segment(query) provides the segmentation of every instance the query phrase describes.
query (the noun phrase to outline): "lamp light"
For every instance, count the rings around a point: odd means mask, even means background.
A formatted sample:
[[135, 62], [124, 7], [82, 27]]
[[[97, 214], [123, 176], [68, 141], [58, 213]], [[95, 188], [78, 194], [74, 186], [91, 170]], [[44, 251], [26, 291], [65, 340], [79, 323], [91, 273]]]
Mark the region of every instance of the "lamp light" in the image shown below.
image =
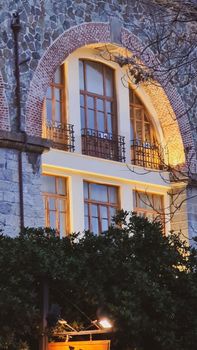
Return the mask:
[[104, 329], [109, 329], [113, 327], [109, 319], [105, 318], [101, 318], [103, 319], [98, 320], [98, 324]]

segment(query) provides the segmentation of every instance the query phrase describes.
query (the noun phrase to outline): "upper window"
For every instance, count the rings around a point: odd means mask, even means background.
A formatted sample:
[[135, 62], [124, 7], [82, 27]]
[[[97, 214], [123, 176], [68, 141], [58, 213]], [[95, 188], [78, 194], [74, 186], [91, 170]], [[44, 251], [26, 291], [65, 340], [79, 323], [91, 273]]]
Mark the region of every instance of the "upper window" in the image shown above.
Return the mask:
[[132, 89], [129, 89], [130, 112], [131, 128], [131, 140], [135, 140], [144, 143], [148, 142], [147, 143], [151, 144], [156, 143], [156, 136], [154, 130], [154, 128], [152, 124], [145, 108], [143, 104], [139, 98], [137, 96]]
[[66, 123], [66, 109], [65, 90], [64, 67], [63, 63], [56, 71], [52, 81], [49, 87], [48, 86], [46, 97], [44, 101], [43, 116], [43, 136], [48, 139], [52, 140], [52, 147], [62, 149], [68, 151], [74, 151], [74, 132], [73, 125]]
[[116, 211], [119, 207], [118, 202], [118, 188], [114, 186], [111, 186], [93, 183], [84, 182], [84, 191], [85, 213], [85, 229], [91, 231], [96, 234], [102, 233], [107, 230], [111, 223], [112, 216], [116, 215]]
[[87, 128], [97, 130], [102, 132], [111, 133], [116, 133], [117, 127], [115, 108], [114, 76], [114, 71], [109, 67], [101, 63], [92, 61], [80, 60], [80, 68], [79, 66], [80, 74], [80, 97], [81, 119], [81, 123], [82, 129]]
[[56, 230], [61, 237], [68, 233], [68, 203], [66, 183], [66, 179], [64, 178], [44, 175], [42, 178], [43, 179], [42, 186], [43, 197], [44, 201], [45, 215], [45, 226]]
[[142, 166], [146, 168], [159, 169], [163, 169], [165, 165], [164, 164], [164, 159], [163, 148], [158, 144], [156, 134], [154, 127], [146, 110], [142, 102], [137, 96], [132, 89], [129, 89], [130, 111], [130, 123], [131, 145], [131, 161], [136, 165]]
[[46, 105], [45, 108], [46, 120], [48, 123], [53, 122], [60, 122], [58, 123], [65, 121], [65, 98], [64, 77], [64, 65], [60, 65], [56, 71], [52, 81], [50, 85], [47, 90], [45, 105]]

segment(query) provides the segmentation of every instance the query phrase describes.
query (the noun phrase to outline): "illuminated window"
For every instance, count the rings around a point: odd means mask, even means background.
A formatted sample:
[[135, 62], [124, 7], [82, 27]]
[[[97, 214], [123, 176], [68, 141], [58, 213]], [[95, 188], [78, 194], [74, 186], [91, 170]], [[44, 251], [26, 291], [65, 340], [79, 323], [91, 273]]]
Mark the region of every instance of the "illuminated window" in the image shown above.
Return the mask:
[[138, 191], [134, 191], [133, 194], [134, 203], [134, 207], [133, 211], [137, 213], [137, 215], [144, 217], [146, 217], [151, 221], [158, 221], [164, 222], [164, 213], [163, 196], [161, 195], [144, 192]]
[[151, 122], [147, 112], [143, 104], [139, 98], [137, 96], [132, 89], [129, 89], [130, 110], [131, 130], [131, 140], [136, 140], [140, 142], [154, 143], [156, 142], [156, 138], [153, 126]]
[[163, 148], [158, 143], [155, 131], [153, 125], [147, 112], [142, 102], [137, 96], [132, 89], [129, 89], [130, 103], [130, 124], [131, 146], [131, 160], [133, 164], [147, 168], [156, 169], [164, 169], [165, 166], [164, 161], [164, 155]]
[[101, 63], [92, 61], [84, 61], [80, 60], [79, 64], [80, 76], [80, 97], [81, 119], [81, 124], [82, 128], [87, 128], [97, 130], [108, 133], [116, 133], [117, 129], [117, 125], [115, 109], [114, 72], [111, 68]]
[[61, 237], [68, 233], [68, 203], [67, 192], [66, 179], [64, 178], [44, 175], [42, 178], [42, 191], [44, 201], [45, 215], [45, 226], [56, 230]]
[[60, 65], [62, 66], [59, 66], [54, 75], [53, 80], [47, 90], [45, 102], [44, 111], [45, 117], [48, 124], [57, 124], [65, 121], [65, 97], [64, 76], [64, 65]]
[[111, 223], [112, 216], [116, 215], [116, 211], [119, 207], [118, 202], [118, 188], [114, 186], [111, 186], [93, 183], [84, 182], [84, 191], [85, 213], [85, 230], [89, 230], [97, 234], [107, 230]]

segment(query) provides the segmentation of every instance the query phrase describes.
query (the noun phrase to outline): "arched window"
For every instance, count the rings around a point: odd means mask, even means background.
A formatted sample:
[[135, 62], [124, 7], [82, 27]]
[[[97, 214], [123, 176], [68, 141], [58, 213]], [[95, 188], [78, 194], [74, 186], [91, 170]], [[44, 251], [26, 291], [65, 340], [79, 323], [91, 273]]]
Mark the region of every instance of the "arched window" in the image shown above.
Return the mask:
[[158, 169], [162, 169], [164, 166], [164, 158], [163, 151], [162, 147], [160, 147], [153, 124], [150, 117], [143, 104], [134, 91], [130, 87], [129, 92], [130, 116], [130, 124], [131, 146], [131, 161], [136, 165], [142, 166], [146, 168]]
[[73, 125], [68, 124], [66, 119], [66, 107], [65, 84], [65, 80], [64, 63], [58, 67], [51, 83], [47, 90], [46, 97], [44, 101], [43, 116], [43, 136], [53, 141], [53, 147], [61, 149], [68, 151], [74, 151], [74, 136]]
[[125, 161], [124, 137], [118, 135], [116, 105], [114, 74], [114, 70], [108, 66], [99, 62], [87, 60], [79, 60], [80, 84], [80, 109], [82, 133], [82, 153], [88, 155], [112, 160], [119, 161]]
[[80, 96], [81, 118], [81, 124], [82, 128], [88, 128], [103, 132], [110, 133], [117, 133], [117, 127], [116, 112], [115, 114], [116, 107], [114, 83], [114, 74], [113, 69], [101, 63], [92, 61], [80, 60]]
[[64, 65], [60, 65], [56, 71], [52, 81], [50, 85], [47, 90], [46, 99], [46, 119], [48, 123], [56, 123], [65, 122], [66, 117], [65, 108], [65, 99], [64, 78]]
[[143, 104], [136, 94], [134, 92], [132, 89], [129, 89], [130, 112], [131, 128], [131, 140], [135, 140], [140, 142], [138, 143], [146, 143], [153, 144], [157, 143], [157, 140], [153, 125]]

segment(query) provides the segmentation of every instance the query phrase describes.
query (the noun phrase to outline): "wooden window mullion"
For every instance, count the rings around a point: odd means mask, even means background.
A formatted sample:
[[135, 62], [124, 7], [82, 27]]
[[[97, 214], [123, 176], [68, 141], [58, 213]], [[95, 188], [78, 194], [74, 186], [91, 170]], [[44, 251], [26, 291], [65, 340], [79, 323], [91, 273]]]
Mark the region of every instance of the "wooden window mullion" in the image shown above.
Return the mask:
[[94, 100], [94, 105], [93, 103], [94, 109], [94, 121], [95, 129], [98, 130], [98, 124], [99, 126], [98, 117], [97, 102], [97, 97], [94, 97], [93, 102]]
[[100, 205], [97, 205], [97, 211], [98, 215], [97, 213], [98, 217], [98, 228], [99, 232], [102, 232], [102, 222], [101, 218]]

